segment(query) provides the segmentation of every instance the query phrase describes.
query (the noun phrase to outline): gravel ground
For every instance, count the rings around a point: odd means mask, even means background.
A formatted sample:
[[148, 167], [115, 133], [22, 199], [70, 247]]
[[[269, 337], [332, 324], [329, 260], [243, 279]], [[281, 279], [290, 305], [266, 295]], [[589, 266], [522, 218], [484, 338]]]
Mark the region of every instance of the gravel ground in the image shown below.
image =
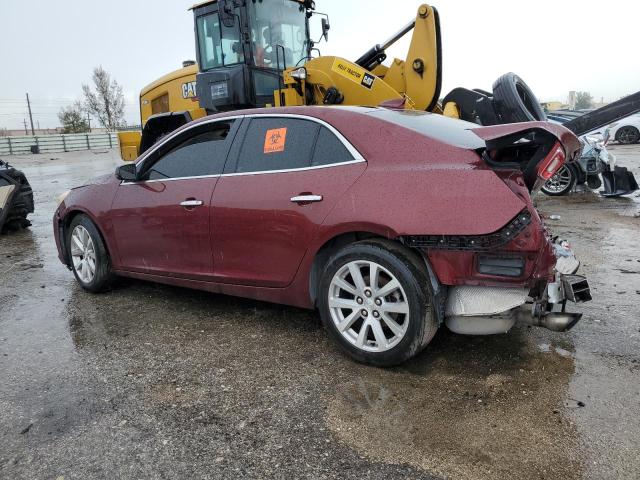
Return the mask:
[[[119, 164], [116, 151], [8, 158], [28, 175], [37, 195], [32, 229], [0, 238], [0, 479], [187, 478], [510, 478], [638, 478], [640, 474], [640, 353], [640, 253], [638, 246], [640, 198], [604, 199], [589, 190], [561, 199], [538, 198], [541, 211], [563, 217], [549, 226], [573, 243], [594, 288], [594, 301], [584, 307], [585, 319], [568, 335], [519, 326], [505, 336], [461, 337], [442, 330], [423, 355], [400, 368], [382, 371], [351, 363], [329, 342], [313, 312], [129, 280], [119, 282], [111, 292], [96, 296], [84, 293], [57, 259], [50, 223], [57, 194], [92, 177], [111, 171]], [[613, 148], [622, 165], [631, 166], [640, 179], [640, 146]]]

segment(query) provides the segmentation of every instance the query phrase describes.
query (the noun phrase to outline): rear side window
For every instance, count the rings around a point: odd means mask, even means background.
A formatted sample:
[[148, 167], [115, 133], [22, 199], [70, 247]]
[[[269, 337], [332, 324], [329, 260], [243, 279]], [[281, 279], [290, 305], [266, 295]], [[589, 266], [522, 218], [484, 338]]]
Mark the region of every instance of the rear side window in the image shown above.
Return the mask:
[[348, 162], [354, 160], [354, 158], [344, 145], [330, 130], [325, 127], [321, 127], [316, 144], [315, 152], [313, 157], [312, 164], [313, 167], [330, 165]]
[[320, 125], [314, 122], [300, 119], [299, 118], [252, 118], [241, 148], [236, 169], [236, 173], [264, 172], [307, 168], [311, 166], [314, 147]]
[[222, 173], [226, 161], [228, 146], [226, 140], [233, 122], [224, 122], [197, 128], [192, 132], [188, 132], [187, 137], [175, 147], [160, 157], [153, 165], [144, 176], [144, 180], [159, 180], [166, 179], [218, 175]]

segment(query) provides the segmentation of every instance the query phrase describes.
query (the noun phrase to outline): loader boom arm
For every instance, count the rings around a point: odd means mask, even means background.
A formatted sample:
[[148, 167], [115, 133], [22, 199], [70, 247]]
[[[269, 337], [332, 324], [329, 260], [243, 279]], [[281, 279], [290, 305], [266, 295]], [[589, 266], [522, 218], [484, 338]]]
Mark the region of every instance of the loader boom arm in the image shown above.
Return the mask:
[[[384, 43], [376, 45], [354, 62], [338, 57], [321, 57], [309, 60], [305, 66], [308, 74], [303, 86], [289, 75], [292, 69], [284, 74], [285, 93], [277, 91], [275, 95], [275, 106], [286, 106], [309, 104], [379, 105], [391, 101], [404, 105], [404, 108], [433, 111], [438, 103], [442, 81], [442, 54], [439, 19], [437, 9], [425, 4], [419, 7], [416, 17]], [[389, 67], [382, 64], [387, 58], [386, 50], [413, 30], [410, 47], [405, 60], [395, 58]], [[302, 86], [302, 90], [311, 89], [312, 95], [295, 93], [301, 91]], [[311, 96], [314, 102], [308, 102]]]
[[[416, 109], [432, 111], [438, 102], [442, 81], [442, 54], [439, 17], [437, 10], [433, 7], [425, 4], [420, 6], [416, 17], [385, 42], [375, 46], [357, 60], [356, 64], [370, 71], [379, 73], [391, 87], [401, 94], [409, 98]], [[388, 69], [382, 66], [382, 62], [387, 58], [386, 50], [396, 43], [411, 31], [413, 31], [410, 47], [405, 60], [395, 59], [392, 65]]]

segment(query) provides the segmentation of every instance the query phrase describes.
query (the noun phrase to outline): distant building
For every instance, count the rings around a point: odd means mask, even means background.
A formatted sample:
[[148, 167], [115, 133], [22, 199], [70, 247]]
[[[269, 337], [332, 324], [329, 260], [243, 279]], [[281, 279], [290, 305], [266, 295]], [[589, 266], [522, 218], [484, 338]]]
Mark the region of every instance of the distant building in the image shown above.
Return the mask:
[[[575, 110], [576, 105], [577, 101], [577, 92], [573, 91], [569, 92], [568, 101], [565, 103], [559, 101], [555, 101], [541, 102], [541, 105], [546, 111], [550, 112], [560, 110]], [[601, 97], [600, 102], [593, 101], [593, 108], [596, 109], [601, 108], [608, 105], [610, 103], [604, 101], [604, 97]]]
[[547, 111], [553, 111], [562, 109], [566, 106], [561, 102], [557, 101], [552, 101], [548, 102], [542, 102], [541, 104], [543, 108]]
[[610, 103], [604, 101], [604, 97], [601, 97], [600, 102], [595, 102], [594, 100], [593, 104], [594, 108], [598, 109], [608, 105]]

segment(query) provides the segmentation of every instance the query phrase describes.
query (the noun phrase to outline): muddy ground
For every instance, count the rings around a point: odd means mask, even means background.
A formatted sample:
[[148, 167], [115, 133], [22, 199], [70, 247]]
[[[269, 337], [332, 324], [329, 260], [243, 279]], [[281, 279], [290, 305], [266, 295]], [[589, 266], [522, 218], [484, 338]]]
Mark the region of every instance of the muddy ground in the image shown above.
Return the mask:
[[[36, 207], [32, 229], [0, 238], [0, 479], [174, 478], [442, 478], [638, 478], [640, 474], [640, 222], [640, 198], [604, 199], [589, 191], [561, 199], [538, 198], [542, 212], [563, 216], [550, 224], [557, 233], [571, 240], [591, 280], [595, 300], [584, 307], [585, 319], [568, 335], [519, 326], [507, 335], [480, 338], [457, 336], [442, 330], [424, 354], [401, 368], [384, 371], [349, 362], [327, 339], [316, 313], [135, 281], [122, 281], [109, 293], [96, 296], [84, 293], [57, 259], [50, 222], [58, 194], [94, 176], [112, 171], [119, 162], [115, 151], [9, 158], [26, 172], [35, 189]], [[640, 146], [613, 148], [622, 165], [632, 166], [640, 179]]]

